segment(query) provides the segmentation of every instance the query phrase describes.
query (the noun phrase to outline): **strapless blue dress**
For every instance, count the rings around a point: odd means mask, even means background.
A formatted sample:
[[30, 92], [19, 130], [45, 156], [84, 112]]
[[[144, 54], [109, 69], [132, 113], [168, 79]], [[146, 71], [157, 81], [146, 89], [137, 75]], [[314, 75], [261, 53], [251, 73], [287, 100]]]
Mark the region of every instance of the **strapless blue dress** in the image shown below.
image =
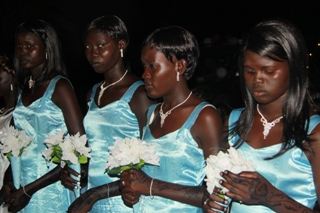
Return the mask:
[[[203, 180], [205, 176], [205, 162], [203, 150], [199, 148], [197, 142], [194, 140], [190, 131], [199, 114], [203, 108], [209, 104], [206, 102], [202, 102], [196, 107], [180, 129], [158, 138], [154, 138], [148, 125], [144, 127], [143, 140], [157, 147], [156, 153], [160, 158], [160, 166], [146, 165], [141, 169], [150, 177], [172, 183], [188, 186], [200, 186], [203, 184]], [[172, 200], [157, 196], [152, 199], [148, 196], [141, 196], [139, 202], [134, 207], [134, 212], [145, 213], [157, 212], [158, 213], [184, 213], [197, 212], [202, 213], [202, 209], [197, 207], [182, 203]], [[153, 105], [149, 107], [148, 114], [148, 122], [150, 119], [151, 115], [157, 105]]]
[[[41, 152], [46, 149], [47, 149], [43, 141], [50, 135], [58, 133], [62, 128], [67, 129], [65, 123], [63, 114], [60, 108], [55, 105], [52, 101], [51, 98], [58, 80], [65, 77], [57, 76], [51, 80], [45, 92], [41, 98], [35, 101], [28, 106], [24, 106], [21, 99], [21, 95], [19, 95], [17, 105], [13, 113], [14, 124], [17, 129], [26, 131], [27, 135], [32, 136], [33, 140], [27, 148], [20, 158], [20, 165], [21, 169], [17, 168], [12, 164], [13, 175], [14, 181], [19, 181], [22, 187], [32, 182], [41, 177], [57, 166], [57, 164], [50, 162], [48, 166]], [[26, 213], [38, 213], [42, 212], [47, 213], [58, 213], [66, 212], [69, 206], [74, 200], [76, 196], [74, 192], [67, 189], [58, 181], [38, 191], [34, 194], [26, 207], [19, 212]]]
[[[121, 98], [121, 99], [111, 103], [101, 108], [96, 105], [94, 98], [97, 88], [101, 83], [94, 85], [88, 105], [89, 109], [84, 119], [84, 125], [88, 140], [89, 147], [91, 147], [91, 158], [89, 164], [88, 189], [103, 185], [120, 179], [117, 177], [110, 177], [105, 171], [106, 158], [109, 156], [108, 147], [113, 145], [115, 140], [119, 138], [133, 137], [140, 138], [139, 124], [135, 115], [131, 110], [129, 103], [134, 93], [139, 86], [143, 85], [143, 81], [138, 81], [131, 85], [130, 87]], [[90, 212], [91, 213], [112, 212], [131, 213], [133, 212], [132, 208], [127, 207], [123, 202], [121, 196], [118, 196], [109, 198], [109, 202], [107, 199], [100, 200], [95, 203]]]
[[[296, 147], [289, 150], [284, 154], [271, 160], [264, 160], [264, 158], [272, 156], [279, 152], [282, 144], [276, 144], [272, 146], [256, 149], [253, 148], [245, 142], [238, 149], [245, 159], [250, 159], [257, 167], [257, 172], [267, 179], [270, 183], [296, 201], [312, 209], [317, 201], [317, 196], [313, 178], [312, 168], [305, 154], [301, 149]], [[257, 212], [260, 213], [270, 213], [274, 211], [267, 207], [260, 205], [249, 205], [241, 204], [237, 202], [232, 202], [231, 213]], [[232, 111], [229, 118], [229, 128], [238, 120], [243, 108]], [[320, 122], [320, 115], [315, 115], [310, 118], [310, 122], [308, 132], [309, 134]], [[239, 136], [236, 136], [228, 141], [231, 146], [238, 140]]]

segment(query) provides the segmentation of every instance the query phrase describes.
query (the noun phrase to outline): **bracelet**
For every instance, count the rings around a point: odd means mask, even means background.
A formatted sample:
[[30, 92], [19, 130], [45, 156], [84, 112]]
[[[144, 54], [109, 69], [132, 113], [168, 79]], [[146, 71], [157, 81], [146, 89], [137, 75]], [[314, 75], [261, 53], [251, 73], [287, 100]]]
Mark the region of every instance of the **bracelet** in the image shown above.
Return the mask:
[[109, 196], [109, 184], [107, 184], [107, 189], [108, 187], [107, 194], [107, 200], [109, 208], [111, 209], [111, 206]]
[[23, 189], [24, 194], [28, 196], [29, 198], [33, 197], [31, 196], [30, 195], [26, 193], [25, 188], [24, 186], [22, 187]]
[[152, 194], [152, 189], [154, 178], [152, 178], [150, 185], [150, 199], [153, 199], [154, 197]]

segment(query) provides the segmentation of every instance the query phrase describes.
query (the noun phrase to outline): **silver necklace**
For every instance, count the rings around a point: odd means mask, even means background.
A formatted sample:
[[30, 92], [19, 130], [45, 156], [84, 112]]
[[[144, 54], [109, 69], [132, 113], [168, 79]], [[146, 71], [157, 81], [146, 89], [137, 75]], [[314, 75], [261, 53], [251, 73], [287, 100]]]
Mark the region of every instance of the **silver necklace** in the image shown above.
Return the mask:
[[171, 115], [172, 110], [173, 110], [178, 107], [185, 103], [188, 100], [192, 93], [192, 91], [191, 91], [186, 99], [182, 102], [171, 109], [169, 110], [164, 114], [162, 108], [164, 103], [163, 101], [160, 107], [160, 112], [159, 110], [161, 121], [160, 120], [161, 129], [163, 125], [165, 120], [170, 113]]
[[282, 116], [281, 116], [278, 118], [269, 123], [266, 119], [262, 114], [259, 109], [259, 104], [257, 104], [257, 110], [261, 117], [260, 122], [261, 120], [261, 122], [264, 127], [263, 136], [264, 134], [264, 139], [266, 139], [266, 137], [269, 133], [272, 127], [274, 127], [276, 123], [277, 123], [284, 117]]
[[32, 80], [32, 76], [30, 74], [30, 78], [28, 82], [29, 86], [29, 90], [30, 89], [34, 86], [35, 80]]
[[118, 80], [115, 82], [110, 84], [105, 87], [102, 87], [105, 85], [105, 81], [102, 85], [101, 83], [100, 90], [98, 98], [98, 106], [100, 106], [100, 100], [105, 90], [110, 87], [118, 83], [124, 78], [128, 71], [129, 70], [126, 70], [122, 77]]

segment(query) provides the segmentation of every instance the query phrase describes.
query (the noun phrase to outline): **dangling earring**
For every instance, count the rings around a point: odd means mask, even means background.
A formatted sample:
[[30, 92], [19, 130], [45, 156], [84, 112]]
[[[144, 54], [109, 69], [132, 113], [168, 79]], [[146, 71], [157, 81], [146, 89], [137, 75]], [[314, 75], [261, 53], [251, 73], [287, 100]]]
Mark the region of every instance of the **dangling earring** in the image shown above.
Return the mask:
[[179, 72], [177, 72], [176, 80], [179, 81]]
[[123, 57], [123, 49], [120, 49], [121, 57]]
[[48, 59], [48, 55], [47, 52], [45, 53], [46, 61]]
[[13, 84], [11, 82], [10, 87], [11, 91], [13, 91]]

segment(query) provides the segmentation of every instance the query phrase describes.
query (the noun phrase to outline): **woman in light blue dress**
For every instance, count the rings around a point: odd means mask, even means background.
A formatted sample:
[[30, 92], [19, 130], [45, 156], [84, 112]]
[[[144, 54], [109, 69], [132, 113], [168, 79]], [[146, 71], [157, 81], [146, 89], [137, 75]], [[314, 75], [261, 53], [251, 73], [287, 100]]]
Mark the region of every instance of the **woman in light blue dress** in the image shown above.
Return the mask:
[[[48, 166], [41, 152], [46, 149], [44, 141], [48, 136], [59, 132], [63, 127], [68, 134], [84, 133], [84, 129], [82, 123], [82, 115], [74, 92], [71, 83], [66, 78], [66, 69], [63, 61], [61, 55], [60, 43], [54, 29], [46, 22], [39, 20], [35, 20], [22, 23], [16, 28], [15, 67], [21, 91], [19, 95], [17, 105], [13, 113], [13, 117], [15, 126], [18, 130], [25, 130], [27, 135], [32, 137], [32, 141], [20, 158], [20, 168], [16, 168], [12, 165], [13, 176], [14, 182], [21, 182], [6, 200], [10, 206], [9, 211], [18, 212], [34, 213], [45, 212], [65, 212], [74, 198], [74, 191], [65, 188], [58, 179], [60, 179], [61, 167], [51, 162]], [[79, 187], [73, 185], [72, 189]]]
[[143, 77], [148, 95], [153, 98], [163, 98], [163, 102], [149, 107], [147, 124], [144, 128], [142, 139], [147, 142], [156, 146], [156, 153], [160, 158], [160, 166], [146, 165], [140, 170], [133, 169], [122, 173], [121, 177], [122, 197], [127, 204], [134, 204], [134, 212], [202, 212], [203, 196], [206, 189], [203, 185], [205, 174], [205, 160], [209, 155], [218, 152], [222, 126], [219, 112], [211, 105], [203, 101], [193, 94], [188, 87], [187, 80], [191, 78], [195, 70], [199, 55], [199, 48], [195, 38], [189, 31], [177, 26], [163, 28], [157, 29], [147, 37], [143, 44], [141, 58], [144, 69]]
[[[229, 132], [228, 141], [230, 146], [234, 146], [246, 159], [250, 159], [257, 167], [256, 172], [243, 172], [238, 175], [225, 170], [221, 175], [225, 180], [220, 183], [230, 191], [226, 195], [232, 199], [230, 213], [236, 213], [251, 212], [268, 213], [312, 212], [320, 192], [320, 116], [315, 114], [311, 109], [308, 91], [307, 49], [303, 37], [296, 27], [287, 21], [271, 20], [260, 23], [255, 27], [244, 41], [242, 50], [239, 57], [240, 75], [242, 82], [242, 90], [245, 103], [245, 108], [233, 110], [230, 115], [228, 122]], [[214, 212], [208, 208], [224, 209], [217, 206], [213, 201], [224, 202], [213, 193], [211, 199], [206, 202], [205, 209], [209, 212]]]
[[69, 212], [88, 212], [92, 213], [109, 212], [129, 213], [133, 211], [130, 205], [126, 206], [123, 202], [120, 195], [118, 177], [112, 177], [105, 173], [105, 166], [109, 151], [108, 147], [113, 145], [116, 139], [132, 138], [133, 137], [140, 138], [142, 128], [146, 121], [146, 112], [152, 101], [148, 98], [141, 80], [129, 71], [124, 62], [125, 52], [129, 42], [129, 39], [126, 26], [121, 19], [113, 15], [105, 15], [94, 20], [88, 25], [85, 35], [86, 58], [96, 72], [103, 74], [104, 80], [94, 85], [88, 94], [88, 111], [84, 119], [85, 130], [88, 137], [88, 143], [91, 148], [91, 158], [89, 163], [87, 191], [69, 207]]

